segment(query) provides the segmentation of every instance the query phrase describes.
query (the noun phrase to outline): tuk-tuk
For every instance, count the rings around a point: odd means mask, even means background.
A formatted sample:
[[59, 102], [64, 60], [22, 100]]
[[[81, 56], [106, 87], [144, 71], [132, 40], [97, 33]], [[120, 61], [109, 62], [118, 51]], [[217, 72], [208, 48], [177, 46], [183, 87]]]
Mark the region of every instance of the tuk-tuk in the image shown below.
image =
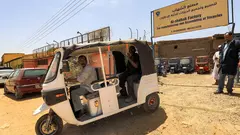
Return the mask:
[[167, 75], [167, 64], [168, 66], [167, 59], [165, 58], [155, 58], [155, 66], [158, 76], [161, 76], [166, 77]]
[[182, 58], [181, 58], [180, 62], [181, 72], [185, 73], [185, 74], [194, 72], [194, 61], [193, 57], [184, 57]]
[[210, 73], [210, 67], [209, 56], [197, 56], [196, 59], [196, 72], [199, 74]]
[[168, 61], [169, 69], [171, 74], [178, 73], [181, 71], [180, 66], [180, 58], [170, 58]]
[[[154, 60], [152, 56], [152, 51], [147, 42], [135, 40], [123, 40], [121, 41], [113, 41], [90, 43], [61, 48], [55, 51], [55, 55], [50, 66], [43, 85], [42, 96], [44, 103], [39, 108], [35, 110], [33, 114], [36, 115], [46, 110], [50, 110], [48, 113], [39, 118], [35, 126], [36, 135], [55, 135], [61, 133], [63, 126], [63, 120], [68, 123], [73, 125], [80, 126], [85, 125], [110, 116], [141, 105], [146, 112], [155, 112], [159, 107], [160, 99], [158, 95], [159, 91], [157, 74], [154, 68]], [[126, 69], [124, 57], [127, 53], [130, 46], [134, 46], [137, 50], [139, 57], [141, 69], [141, 79], [134, 81], [134, 93], [136, 97], [132, 102], [125, 102], [125, 98], [121, 94], [119, 90], [119, 77]], [[96, 81], [92, 82], [91, 86], [84, 86], [76, 82], [66, 82], [64, 74], [73, 72], [69, 67], [69, 60], [72, 58], [77, 58], [81, 55], [85, 55], [88, 59], [88, 63], [92, 65], [96, 69], [98, 77]], [[80, 113], [76, 115], [73, 108], [73, 104], [75, 101], [71, 98], [72, 91], [75, 90], [80, 87], [88, 91], [88, 93], [79, 97], [84, 105], [84, 107]], [[76, 65], [73, 69], [77, 68]]]

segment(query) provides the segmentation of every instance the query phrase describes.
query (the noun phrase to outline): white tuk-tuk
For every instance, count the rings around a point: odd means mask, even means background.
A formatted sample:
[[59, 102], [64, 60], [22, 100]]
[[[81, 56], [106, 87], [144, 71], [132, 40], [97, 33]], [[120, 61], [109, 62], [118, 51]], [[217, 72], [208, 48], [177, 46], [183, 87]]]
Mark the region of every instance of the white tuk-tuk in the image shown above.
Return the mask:
[[[84, 125], [110, 116], [138, 106], [143, 106], [144, 110], [148, 112], [153, 112], [158, 109], [160, 100], [158, 94], [159, 90], [157, 76], [154, 66], [154, 60], [152, 56], [152, 51], [146, 41], [130, 40], [124, 41], [114, 41], [100, 42], [77, 45], [69, 47], [61, 48], [55, 51], [55, 56], [48, 70], [42, 90], [42, 95], [44, 102], [38, 109], [34, 111], [34, 116], [46, 110], [50, 112], [39, 118], [35, 126], [36, 135], [56, 135], [61, 133], [63, 126], [63, 120], [68, 123], [78, 126]], [[89, 64], [95, 68], [97, 73], [97, 80], [93, 82], [89, 88], [85, 88], [88, 90], [88, 94], [79, 97], [84, 105], [84, 113], [76, 116], [73, 108], [73, 101], [71, 98], [71, 91], [82, 86], [78, 84], [65, 81], [65, 73], [71, 73], [71, 70], [78, 67], [69, 68], [70, 59], [76, 58], [81, 55], [85, 55]], [[122, 97], [119, 91], [119, 75], [124, 72], [126, 67], [125, 65], [126, 61], [124, 56], [127, 53], [130, 46], [134, 46], [137, 51], [141, 65], [142, 74], [140, 80], [134, 82], [134, 92], [137, 99], [130, 102], [125, 102], [125, 98]]]

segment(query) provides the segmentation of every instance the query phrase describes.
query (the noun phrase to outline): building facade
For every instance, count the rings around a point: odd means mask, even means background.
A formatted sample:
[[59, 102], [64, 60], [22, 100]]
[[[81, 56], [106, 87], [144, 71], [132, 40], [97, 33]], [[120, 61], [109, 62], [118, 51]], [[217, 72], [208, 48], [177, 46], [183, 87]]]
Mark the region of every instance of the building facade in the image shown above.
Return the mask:
[[11, 62], [15, 60], [24, 56], [26, 54], [22, 53], [4, 53], [2, 56], [2, 65], [6, 67], [11, 67], [10, 65], [10, 61]]

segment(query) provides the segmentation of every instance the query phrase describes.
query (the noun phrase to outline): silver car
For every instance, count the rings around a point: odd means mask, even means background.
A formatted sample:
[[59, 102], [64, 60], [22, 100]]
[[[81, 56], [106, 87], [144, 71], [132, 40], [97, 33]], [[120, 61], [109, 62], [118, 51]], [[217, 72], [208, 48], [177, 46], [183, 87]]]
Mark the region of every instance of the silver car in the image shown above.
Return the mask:
[[3, 69], [1, 70], [0, 71], [0, 85], [6, 84], [5, 83], [5, 82], [10, 74], [15, 70], [11, 69]]

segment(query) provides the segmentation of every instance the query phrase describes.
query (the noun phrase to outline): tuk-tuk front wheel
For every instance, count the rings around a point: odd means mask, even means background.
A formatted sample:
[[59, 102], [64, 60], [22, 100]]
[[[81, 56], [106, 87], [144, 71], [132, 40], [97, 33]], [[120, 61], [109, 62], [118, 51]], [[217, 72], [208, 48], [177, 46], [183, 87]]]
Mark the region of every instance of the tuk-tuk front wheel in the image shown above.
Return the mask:
[[61, 134], [63, 127], [63, 123], [62, 119], [58, 116], [57, 115], [53, 115], [51, 121], [50, 119], [50, 123], [48, 119], [49, 119], [49, 114], [46, 114], [44, 115], [38, 119], [38, 120], [35, 126], [35, 131], [37, 135], [57, 135]]
[[159, 95], [156, 93], [152, 93], [154, 94], [149, 94], [151, 95], [147, 96], [146, 101], [143, 106], [143, 107], [146, 112], [150, 112], [150, 113], [154, 112], [159, 108], [160, 100]]

